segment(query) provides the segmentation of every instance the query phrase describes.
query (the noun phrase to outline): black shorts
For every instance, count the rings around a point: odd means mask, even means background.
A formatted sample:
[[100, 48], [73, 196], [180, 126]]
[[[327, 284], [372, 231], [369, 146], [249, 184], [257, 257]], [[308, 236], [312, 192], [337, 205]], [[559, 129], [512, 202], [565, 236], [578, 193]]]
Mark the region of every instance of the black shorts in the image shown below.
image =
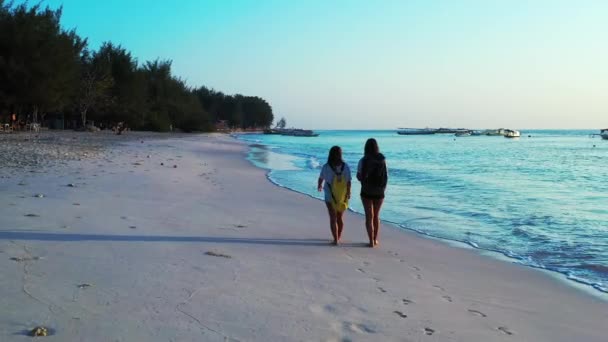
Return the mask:
[[360, 195], [363, 199], [374, 200], [384, 199], [385, 197], [385, 195], [383, 194], [373, 194], [375, 195], [361, 193]]
[[375, 200], [379, 199], [383, 199], [385, 196], [385, 187], [379, 187], [375, 186], [363, 185], [360, 194], [362, 198], [367, 199]]

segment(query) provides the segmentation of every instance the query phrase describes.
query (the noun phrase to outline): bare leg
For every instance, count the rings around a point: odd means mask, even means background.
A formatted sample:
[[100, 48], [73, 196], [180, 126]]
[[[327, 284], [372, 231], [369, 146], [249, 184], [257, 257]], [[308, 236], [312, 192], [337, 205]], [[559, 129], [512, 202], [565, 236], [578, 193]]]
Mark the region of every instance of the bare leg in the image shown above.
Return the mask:
[[334, 241], [334, 245], [338, 245], [338, 232], [337, 217], [336, 212], [331, 203], [326, 203], [330, 220], [330, 228]]
[[380, 211], [383, 203], [383, 199], [376, 199], [374, 200], [373, 201], [373, 222], [374, 232], [373, 236], [374, 244], [377, 245], [378, 243], [378, 239], [380, 227]]
[[369, 247], [373, 247], [374, 246], [373, 223], [373, 205], [372, 200], [366, 199], [362, 197], [362, 201], [365, 213], [365, 217], [366, 227], [368, 235], [369, 241]]
[[338, 243], [341, 239], [341, 238], [344, 226], [343, 218], [344, 212], [336, 212], [336, 219], [338, 231], [337, 233]]

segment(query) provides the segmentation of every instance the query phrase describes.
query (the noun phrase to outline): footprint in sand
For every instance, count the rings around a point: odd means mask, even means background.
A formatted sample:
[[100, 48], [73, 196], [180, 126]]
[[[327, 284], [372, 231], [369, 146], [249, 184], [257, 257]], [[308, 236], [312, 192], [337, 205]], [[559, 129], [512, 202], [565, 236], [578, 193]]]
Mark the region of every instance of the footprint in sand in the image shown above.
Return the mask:
[[433, 285], [433, 287], [438, 289], [439, 290], [443, 292], [444, 291], [446, 290], [442, 287], [438, 285]]
[[232, 257], [232, 256], [225, 254], [212, 251], [209, 251], [205, 252], [205, 256], [206, 255], [223, 258], [231, 259]]
[[387, 290], [383, 289], [385, 288], [380, 287], [376, 288], [382, 293], [387, 293]]
[[442, 300], [443, 299], [446, 301], [451, 303], [452, 302], [453, 302], [452, 298], [450, 296], [444, 295], [446, 296], [442, 296]]
[[502, 326], [497, 328], [497, 329], [503, 333], [507, 335], [514, 335], [514, 333], [510, 331], [507, 327]]
[[402, 303], [405, 305], [413, 304], [414, 302], [414, 301], [407, 299], [402, 299]]
[[361, 269], [363, 268], [358, 268], [357, 271], [364, 274], [366, 273], [365, 270]]
[[368, 266], [371, 264], [369, 262], [365, 261], [362, 263], [364, 266]]
[[425, 334], [430, 336], [431, 334], [432, 336], [435, 332], [435, 330], [431, 328], [425, 327], [424, 330]]
[[343, 322], [343, 329], [351, 332], [358, 333], [365, 333], [372, 334], [376, 333], [376, 330], [372, 327], [365, 324], [360, 324], [348, 322]]
[[412, 269], [416, 271], [421, 271], [421, 269], [420, 268], [416, 266], [412, 266]]
[[480, 311], [472, 309], [468, 309], [468, 312], [477, 316], [484, 317], [484, 318], [488, 316], [487, 315]]
[[400, 317], [403, 318], [407, 318], [407, 315], [403, 313], [400, 311], [396, 311], [392, 312], [394, 313]]
[[422, 280], [422, 275], [418, 274], [416, 274], [416, 278], [419, 280]]
[[10, 260], [18, 262], [23, 262], [36, 261], [41, 259], [41, 258], [37, 256], [32, 256], [34, 257], [13, 257], [9, 258]]
[[323, 307], [323, 311], [326, 313], [335, 315], [336, 314], [338, 313], [338, 308], [332, 305], [328, 304]]

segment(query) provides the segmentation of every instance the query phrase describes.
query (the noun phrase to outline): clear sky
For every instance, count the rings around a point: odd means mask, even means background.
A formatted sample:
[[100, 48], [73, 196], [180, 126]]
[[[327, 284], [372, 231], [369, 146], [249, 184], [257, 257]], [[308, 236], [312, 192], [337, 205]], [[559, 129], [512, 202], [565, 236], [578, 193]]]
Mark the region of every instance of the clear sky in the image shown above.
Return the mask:
[[107, 40], [123, 45], [142, 61], [158, 58], [173, 60], [174, 72], [193, 86], [205, 85], [225, 92], [261, 96], [271, 102], [276, 117], [285, 116], [289, 126], [320, 129], [325, 128], [351, 129], [450, 126], [484, 128], [496, 127], [527, 128], [608, 128], [608, 1], [516, 0], [440, 1], [416, 0], [319, 0], [216, 0], [46, 0], [53, 7], [64, 4], [63, 26], [76, 29], [95, 48]]

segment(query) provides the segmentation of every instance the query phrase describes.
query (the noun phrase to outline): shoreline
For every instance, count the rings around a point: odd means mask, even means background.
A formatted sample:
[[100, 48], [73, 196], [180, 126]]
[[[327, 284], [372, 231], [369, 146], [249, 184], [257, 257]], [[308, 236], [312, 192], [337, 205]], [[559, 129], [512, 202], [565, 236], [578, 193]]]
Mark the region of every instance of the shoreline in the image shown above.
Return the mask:
[[[408, 233], [412, 233], [418, 236], [442, 242], [447, 246], [452, 247], [474, 250], [482, 257], [489, 257], [539, 271], [548, 275], [556, 280], [572, 287], [574, 290], [583, 292], [606, 302], [608, 302], [608, 292], [599, 288], [594, 284], [573, 278], [571, 278], [565, 273], [555, 270], [530, 264], [523, 263], [521, 259], [509, 256], [505, 253], [498, 250], [494, 250], [475, 246], [468, 242], [460, 240], [437, 236], [411, 228], [393, 221], [382, 219], [381, 222], [386, 225], [390, 225], [394, 229]], [[280, 188], [286, 189], [295, 193], [304, 195], [312, 199], [320, 201], [322, 199], [282, 184], [272, 178], [271, 174], [274, 170], [256, 164], [251, 158], [250, 154], [252, 146], [268, 146], [258, 142], [254, 143], [238, 139], [238, 134], [230, 136], [235, 140], [247, 146], [248, 150], [246, 158], [252, 166], [266, 171], [265, 175], [267, 180], [274, 185]], [[349, 207], [347, 210], [354, 214], [364, 217], [364, 214]]]
[[[0, 309], [5, 320], [0, 321], [0, 339], [30, 340], [19, 332], [39, 323], [55, 330], [49, 341], [81, 340], [220, 341], [230, 340], [279, 341], [303, 340], [336, 341], [352, 340], [507, 341], [604, 341], [603, 326], [608, 316], [608, 305], [530, 268], [480, 256], [478, 251], [446, 246], [445, 241], [436, 241], [395, 227], [382, 229], [380, 248], [365, 248], [362, 216], [347, 212], [344, 245], [330, 247], [325, 208], [310, 197], [275, 185], [265, 180], [266, 172], [247, 161], [247, 145], [224, 136], [193, 136], [184, 138], [138, 141], [109, 146], [104, 159], [77, 160], [42, 174], [27, 174], [0, 180], [2, 228], [0, 232], [0, 269], [13, 276], [0, 278]], [[33, 197], [34, 193], [45, 193], [43, 198]], [[580, 320], [583, 311], [588, 318]]]

